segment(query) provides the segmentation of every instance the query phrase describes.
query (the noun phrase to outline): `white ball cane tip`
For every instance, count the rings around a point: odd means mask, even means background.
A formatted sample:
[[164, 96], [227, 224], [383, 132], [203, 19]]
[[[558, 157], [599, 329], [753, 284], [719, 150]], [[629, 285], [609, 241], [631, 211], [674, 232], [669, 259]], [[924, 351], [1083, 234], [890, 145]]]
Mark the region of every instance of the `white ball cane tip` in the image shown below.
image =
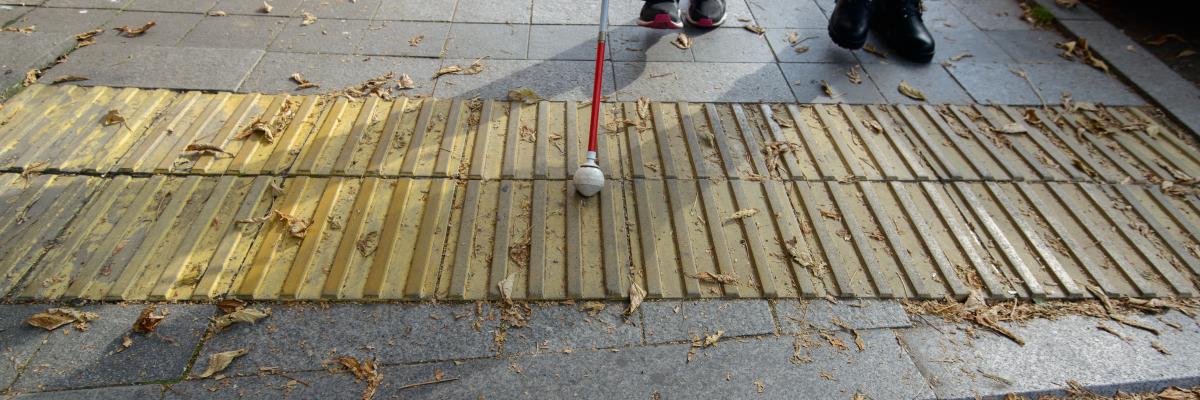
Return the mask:
[[597, 167], [585, 165], [577, 169], [574, 175], [574, 182], [577, 192], [583, 196], [590, 197], [600, 192], [604, 185], [604, 176], [601, 170]]

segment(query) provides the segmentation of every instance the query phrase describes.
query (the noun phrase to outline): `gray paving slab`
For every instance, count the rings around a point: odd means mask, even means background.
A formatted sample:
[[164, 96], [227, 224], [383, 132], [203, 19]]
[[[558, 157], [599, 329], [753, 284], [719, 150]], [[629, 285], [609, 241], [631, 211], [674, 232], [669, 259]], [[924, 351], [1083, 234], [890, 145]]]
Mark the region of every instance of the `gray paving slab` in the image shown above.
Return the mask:
[[1034, 0], [1044, 7], [1054, 15], [1056, 19], [1063, 20], [1084, 20], [1100, 21], [1104, 18], [1087, 6], [1079, 2], [1075, 7], [1067, 7], [1059, 6], [1055, 0]]
[[42, 4], [45, 0], [0, 0], [0, 5], [5, 5], [28, 6], [36, 6]]
[[[78, 308], [99, 314], [99, 319], [91, 322], [87, 331], [64, 330], [52, 333], [14, 385], [16, 390], [27, 391], [121, 385], [177, 379], [182, 376], [206, 329], [213, 311], [212, 306], [174, 304], [158, 309], [169, 313], [153, 335], [131, 333], [132, 327], [143, 307], [138, 305], [97, 305]], [[122, 341], [128, 334], [134, 343], [128, 348], [123, 348]]]
[[[97, 38], [97, 42], [126, 44], [164, 46], [174, 46], [205, 17], [201, 14], [152, 12], [128, 11], [119, 14], [105, 24], [106, 32]], [[136, 37], [123, 37], [111, 29], [124, 26], [137, 27], [143, 26], [152, 20], [157, 24], [145, 33]], [[221, 43], [221, 45], [228, 47], [231, 43]]]
[[0, 26], [3, 26], [11, 22], [19, 26], [25, 26], [20, 24], [19, 18], [33, 9], [33, 7], [6, 5], [0, 5]]
[[136, 399], [143, 400], [158, 399], [162, 396], [163, 386], [159, 385], [138, 385], [134, 386], [121, 386], [76, 390], [24, 393], [16, 394], [8, 399], [15, 400], [123, 400]]
[[[1177, 74], [1161, 61], [1154, 57], [1149, 56], [1149, 52], [1138, 43], [1104, 21], [1062, 20], [1062, 25], [1075, 35], [1088, 38], [1092, 49], [1109, 63], [1111, 67], [1118, 71], [1169, 113], [1194, 132], [1200, 131], [1200, 114], [1194, 111], [1200, 109], [1200, 99], [1193, 84]], [[1127, 51], [1130, 47], [1135, 48], [1133, 52]]]
[[[971, 398], [975, 396], [1000, 396], [1014, 391], [1032, 397], [1042, 394], [1060, 394], [1067, 380], [1074, 380], [1096, 392], [1110, 395], [1117, 390], [1129, 392], [1156, 391], [1171, 385], [1190, 387], [1200, 383], [1200, 348], [1194, 345], [1200, 338], [1200, 325], [1192, 318], [1173, 312], [1162, 317], [1180, 325], [1181, 329], [1171, 328], [1156, 318], [1138, 317], [1144, 321], [1163, 330], [1160, 336], [1105, 320], [1082, 317], [1069, 317], [1054, 321], [1036, 320], [1023, 325], [1005, 324], [1027, 343], [1023, 346], [980, 328], [974, 339], [964, 333], [961, 326], [922, 327], [901, 331], [900, 336], [919, 367], [926, 374], [939, 398]], [[1124, 340], [1097, 328], [1099, 323], [1114, 328], [1129, 340]], [[1151, 341], [1158, 341], [1170, 354], [1162, 354], [1151, 347]]]
[[693, 41], [692, 50], [696, 61], [701, 62], [775, 62], [774, 54], [765, 37], [743, 29], [730, 27], [710, 30], [694, 29], [687, 29], [687, 33]]
[[[931, 63], [958, 62], [953, 60], [969, 62], [1014, 62], [1013, 58], [992, 38], [983, 31], [977, 30], [948, 30], [934, 29], [930, 31], [934, 36], [937, 50]], [[887, 48], [885, 45], [880, 48]]]
[[923, 16], [924, 21], [930, 30], [953, 31], [977, 31], [980, 29], [955, 6], [946, 1], [924, 1], [926, 11]]
[[592, 349], [621, 348], [642, 344], [641, 315], [637, 314], [630, 316], [623, 315], [626, 303], [606, 303], [603, 310], [594, 312], [584, 309], [582, 304], [539, 303], [533, 305], [528, 327], [507, 329], [507, 337], [504, 354], [580, 351]]
[[651, 29], [636, 26], [611, 27], [608, 44], [612, 58], [616, 61], [695, 61], [693, 49], [681, 49], [671, 43], [677, 38], [678, 31]]
[[1116, 106], [1123, 105], [1145, 105], [1145, 101], [1113, 76], [1108, 75], [1093, 67], [1079, 63], [1062, 65], [1040, 64], [1029, 64], [1020, 66], [1048, 100], [1061, 99], [1061, 93], [1070, 92], [1076, 101], [1084, 101]]
[[99, 28], [116, 14], [116, 10], [75, 9], [62, 8], [38, 8], [22, 16], [18, 24], [23, 26], [30, 25], [36, 26], [38, 32], [51, 33], [65, 33], [76, 34]]
[[24, 322], [28, 317], [49, 307], [45, 305], [35, 304], [28, 305], [8, 305], [0, 306], [0, 351], [0, 358], [6, 361], [0, 364], [0, 392], [6, 391], [14, 381], [21, 370], [27, 365], [48, 335], [46, 331], [40, 328], [30, 326]]
[[809, 326], [823, 330], [838, 330], [843, 328], [834, 322], [835, 318], [852, 329], [865, 330], [900, 328], [906, 328], [912, 325], [907, 314], [900, 303], [895, 301], [865, 300], [842, 300], [835, 304], [822, 300], [781, 300], [776, 302], [775, 308], [783, 333], [790, 334], [806, 330]]
[[1062, 57], [1063, 50], [1056, 47], [1057, 44], [1068, 40], [1057, 33], [1045, 30], [1022, 30], [1010, 31], [991, 31], [986, 34], [991, 38], [1011, 56], [1016, 62], [1025, 63], [1067, 63], [1071, 62]]
[[532, 0], [458, 0], [459, 3], [455, 10], [453, 21], [471, 23], [495, 23], [530, 24], [532, 8]]
[[[267, 53], [249, 75], [239, 90], [243, 92], [309, 94], [340, 90], [384, 75], [393, 71], [398, 79], [403, 74], [409, 74], [416, 84], [416, 88], [406, 91], [407, 95], [432, 95], [435, 83], [430, 79], [435, 71], [440, 67], [440, 60], [421, 58], [341, 55], [329, 54]], [[296, 91], [296, 84], [289, 77], [297, 72], [321, 87]]]
[[18, 33], [12, 32], [0, 32], [0, 93], [24, 81], [25, 73], [30, 69], [41, 68], [50, 64], [59, 56], [73, 48], [75, 40], [70, 34], [47, 32]]
[[[437, 22], [375, 21], [365, 32], [364, 38], [360, 44], [360, 50], [361, 54], [376, 55], [427, 57], [438, 57], [442, 55], [450, 27], [449, 23]], [[409, 41], [416, 37], [423, 37], [415, 47]]]
[[347, 372], [334, 371], [306, 372], [287, 372], [283, 375], [266, 373], [242, 377], [232, 377], [218, 380], [212, 379], [189, 380], [171, 385], [163, 394], [163, 399], [179, 400], [186, 399], [276, 399], [280, 398], [297, 399], [348, 399], [362, 399], [364, 384], [356, 381], [353, 375]]
[[527, 59], [528, 51], [529, 25], [455, 23], [451, 27], [449, 36], [446, 43], [446, 56], [450, 58], [479, 58], [519, 60]]
[[303, 12], [308, 12], [319, 18], [346, 19], [370, 19], [374, 17], [383, 0], [305, 0], [298, 8]]
[[864, 63], [864, 68], [876, 83], [889, 104], [913, 104], [922, 102], [907, 97], [898, 91], [899, 84], [903, 81], [923, 92], [929, 103], [968, 104], [971, 100], [970, 96], [958, 85], [950, 74], [938, 64], [923, 64], [919, 65], [894, 63], [890, 64], [882, 64]]
[[439, 0], [435, 1], [383, 1], [380, 6], [375, 16], [375, 20], [398, 21], [439, 21], [444, 22], [451, 21], [458, 0]]
[[169, 0], [135, 0], [129, 5], [124, 9], [129, 10], [152, 11], [177, 12], [205, 13], [213, 9], [218, 0], [191, 0], [187, 1]]
[[[865, 351], [838, 351], [827, 345], [814, 348], [807, 354], [811, 361], [794, 364], [789, 361], [793, 353], [793, 337], [719, 341], [715, 346], [698, 350], [693, 360], [688, 363], [689, 344], [630, 348], [617, 352], [605, 351], [546, 354], [505, 359], [469, 360], [457, 365], [449, 363], [384, 368], [385, 380], [377, 395], [382, 399], [398, 396], [427, 398], [545, 398], [550, 390], [558, 398], [704, 398], [825, 399], [852, 398], [857, 392], [873, 399], [907, 399], [932, 397], [919, 372], [899, 347], [892, 332], [864, 332]], [[445, 377], [459, 380], [398, 391], [401, 385], [432, 380], [433, 372], [442, 370]], [[832, 376], [834, 380], [823, 378], [822, 373]]]
[[[825, 15], [813, 0], [745, 0], [758, 25], [767, 28], [827, 28], [828, 21]], [[747, 23], [736, 21], [727, 22], [738, 26], [744, 25]]]
[[651, 344], [692, 340], [697, 337], [703, 337], [722, 331], [724, 337], [768, 335], [777, 332], [769, 303], [764, 300], [723, 300], [721, 301], [656, 301], [644, 303], [641, 308], [645, 327], [646, 342]]
[[[596, 25], [599, 19], [600, 11], [600, 1], [589, 1], [583, 2], [572, 0], [533, 0], [532, 19], [532, 24], [571, 24]], [[643, 0], [610, 0], [609, 19], [611, 25], [635, 25], [643, 3]]]
[[235, 49], [217, 49], [107, 44], [101, 43], [76, 50], [67, 61], [48, 71], [42, 78], [51, 81], [59, 76], [72, 75], [88, 77], [87, 81], [78, 84], [104, 86], [158, 88], [188, 90], [216, 90], [231, 91], [237, 88], [264, 54], [263, 50]]
[[[867, 72], [859, 67], [859, 75], [862, 83], [856, 84], [849, 79], [848, 72], [859, 64], [780, 63], [781, 67], [797, 100], [801, 103], [824, 103], [875, 104], [884, 103], [884, 98], [879, 89]], [[825, 91], [823, 83], [828, 83], [833, 92], [833, 96], [829, 96]]]
[[272, 6], [270, 13], [263, 13], [262, 11], [264, 2], [257, 0], [220, 0], [213, 9], [224, 11], [231, 15], [283, 16], [282, 17], [296, 16], [300, 15], [299, 7], [303, 0], [270, 0], [266, 1]]
[[46, 7], [73, 8], [102, 9], [122, 9], [131, 4], [133, 0], [46, 0], [42, 5]]
[[[474, 75], [447, 75], [438, 79], [435, 94], [439, 98], [462, 97], [470, 98], [477, 96], [484, 98], [505, 99], [510, 90], [522, 87], [530, 88], [544, 98], [552, 100], [573, 100], [582, 101], [591, 99], [595, 63], [587, 61], [488, 60], [484, 61], [486, 67], [482, 73]], [[603, 94], [610, 96], [614, 93], [614, 88], [611, 69], [607, 66]], [[471, 64], [474, 59], [445, 59], [443, 65], [460, 65], [465, 67]]]
[[190, 47], [244, 48], [251, 49], [266, 49], [290, 20], [283, 17], [240, 15], [231, 15], [223, 17], [206, 17], [201, 21], [181, 40], [180, 45]]
[[[984, 104], [994, 103], [1000, 104], [1041, 105], [1041, 100], [1030, 84], [1013, 71], [1020, 71], [1021, 66], [1007, 63], [975, 63], [957, 63], [947, 66], [948, 70], [977, 102]], [[1047, 102], [1059, 102], [1062, 94], [1054, 92], [1045, 92], [1041, 94]]]
[[1010, 30], [1033, 29], [1032, 25], [1020, 19], [1023, 13], [1016, 1], [976, 0], [948, 0], [951, 4], [955, 5], [968, 19], [981, 29], [986, 30]]
[[[851, 51], [839, 47], [830, 40], [825, 29], [798, 29], [772, 28], [767, 30], [765, 35], [778, 61], [783, 62], [851, 64], [857, 64], [858, 60]], [[790, 43], [788, 37], [792, 32], [796, 33], [798, 43], [794, 45]]]
[[[530, 29], [529, 48], [528, 58], [532, 60], [594, 60], [596, 52], [597, 28], [592, 26], [574, 25], [532, 25]], [[606, 49], [607, 57], [613, 53], [612, 36]]]
[[368, 30], [369, 22], [365, 20], [328, 19], [319, 19], [314, 23], [306, 26], [301, 24], [301, 18], [291, 18], [285, 25], [268, 49], [272, 51], [323, 54], [357, 54], [360, 43]]
[[732, 102], [791, 102], [795, 99], [778, 65], [773, 63], [734, 63], [616, 62], [614, 66], [618, 88], [618, 100], [631, 101], [643, 96], [651, 97], [657, 101]]
[[483, 316], [478, 318], [479, 330], [474, 327], [477, 321], [474, 304], [435, 305], [431, 304], [344, 304], [324, 305], [297, 304], [275, 306], [271, 316], [253, 325], [238, 325], [216, 334], [205, 342], [195, 370], [202, 371], [210, 354], [244, 348], [251, 350], [248, 354], [237, 359], [226, 371], [227, 376], [257, 373], [260, 367], [276, 367], [286, 371], [314, 371], [324, 369], [323, 364], [340, 356], [375, 358], [386, 364], [486, 357], [496, 355], [493, 340], [499, 322], [485, 318], [490, 308], [485, 307]]

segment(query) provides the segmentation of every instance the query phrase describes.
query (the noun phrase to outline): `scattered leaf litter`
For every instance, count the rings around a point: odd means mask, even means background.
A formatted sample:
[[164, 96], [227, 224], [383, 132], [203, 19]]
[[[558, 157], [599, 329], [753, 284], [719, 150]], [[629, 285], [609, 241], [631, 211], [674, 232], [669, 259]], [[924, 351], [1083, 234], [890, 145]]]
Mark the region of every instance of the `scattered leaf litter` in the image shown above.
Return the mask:
[[902, 94], [912, 99], [920, 101], [927, 101], [925, 94], [920, 90], [914, 87], [909, 84], [903, 79], [898, 86], [898, 91]]
[[277, 219], [282, 222], [290, 236], [297, 238], [304, 238], [312, 221], [308, 219], [288, 214], [275, 209], [273, 209], [262, 217], [235, 221], [239, 223], [261, 223]]
[[237, 358], [247, 354], [248, 350], [243, 348], [235, 350], [217, 353], [210, 355], [209, 358], [208, 364], [205, 370], [199, 377], [202, 378], [208, 378], [224, 370]]
[[382, 381], [383, 375], [379, 372], [377, 361], [373, 359], [360, 361], [354, 357], [342, 356], [336, 359], [344, 368], [352, 373], [356, 379], [364, 381], [366, 385], [361, 397], [364, 400], [369, 400], [373, 398]]
[[60, 308], [51, 308], [45, 311], [34, 314], [27, 319], [26, 323], [32, 326], [44, 329], [48, 331], [52, 331], [64, 325], [73, 323], [76, 328], [82, 331], [87, 329], [89, 322], [99, 319], [98, 314], [91, 312], [85, 312], [67, 307]]
[[155, 21], [148, 21], [147, 23], [140, 27], [121, 26], [113, 29], [120, 33], [120, 35], [131, 38], [141, 36], [148, 32], [152, 28], [157, 25]]
[[150, 333], [155, 332], [159, 324], [166, 318], [167, 314], [166, 311], [160, 314], [156, 313], [158, 307], [154, 304], [148, 304], [141, 312], [135, 321], [132, 330], [136, 333]]

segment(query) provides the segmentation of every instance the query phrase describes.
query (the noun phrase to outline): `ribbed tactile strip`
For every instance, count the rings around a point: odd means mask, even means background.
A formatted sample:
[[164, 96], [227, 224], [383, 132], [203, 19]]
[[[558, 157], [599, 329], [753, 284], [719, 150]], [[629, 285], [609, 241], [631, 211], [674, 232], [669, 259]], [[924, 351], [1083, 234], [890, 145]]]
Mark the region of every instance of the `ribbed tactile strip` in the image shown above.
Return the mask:
[[[517, 103], [464, 100], [297, 97], [126, 89], [33, 86], [0, 110], [0, 169], [0, 246], [0, 294], [29, 299], [203, 299], [233, 296], [261, 299], [478, 299], [499, 297], [500, 282], [511, 279], [514, 297], [528, 300], [626, 297], [632, 280], [654, 297], [807, 297], [960, 298], [976, 287], [997, 298], [1072, 298], [1089, 296], [1088, 285], [1121, 296], [1194, 296], [1200, 267], [1200, 204], [1192, 192], [1164, 188], [1163, 181], [1182, 182], [1200, 175], [1200, 157], [1174, 125], [1141, 108], [1049, 108], [649, 103], [605, 104], [606, 126], [601, 137], [601, 164], [610, 179], [599, 197], [579, 198], [569, 176], [583, 155], [588, 104], [568, 102]], [[184, 151], [191, 144], [211, 144], [224, 152], [197, 154]], [[737, 277], [726, 283], [703, 281], [705, 273]], [[103, 125], [109, 110], [118, 110], [125, 121]], [[290, 224], [280, 214], [303, 221]]]

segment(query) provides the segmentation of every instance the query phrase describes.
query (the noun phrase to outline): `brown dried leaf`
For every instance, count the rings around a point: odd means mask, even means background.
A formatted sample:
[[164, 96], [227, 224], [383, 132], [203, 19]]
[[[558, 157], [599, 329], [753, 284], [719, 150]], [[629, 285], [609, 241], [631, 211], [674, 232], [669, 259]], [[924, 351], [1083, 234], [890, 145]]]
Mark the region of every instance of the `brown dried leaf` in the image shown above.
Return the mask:
[[840, 212], [821, 209], [819, 211], [822, 216], [828, 219], [837, 221], [841, 220], [841, 216]]
[[811, 49], [807, 46], [798, 46], [794, 47], [794, 49], [795, 53], [802, 54], [807, 52]]
[[425, 38], [425, 35], [416, 35], [418, 36], [411, 37], [408, 41], [410, 47], [416, 47], [420, 45]]
[[1164, 34], [1154, 38], [1146, 41], [1145, 43], [1150, 45], [1157, 46], [1163, 45], [1169, 41], [1175, 41], [1181, 43], [1187, 44], [1189, 42], [1181, 36], [1177, 34], [1170, 33], [1168, 34]]
[[580, 311], [586, 311], [589, 317], [593, 317], [597, 315], [601, 312], [607, 307], [605, 303], [593, 301], [589, 301], [584, 303], [580, 305]]
[[966, 58], [969, 58], [974, 57], [973, 54], [967, 53], [966, 52], [950, 57], [949, 60], [953, 62], [957, 62], [962, 60]]
[[866, 52], [881, 58], [887, 58], [887, 54], [873, 46], [873, 45], [868, 43], [864, 45], [862, 49]]
[[683, 32], [679, 32], [676, 37], [674, 41], [671, 42], [671, 44], [680, 49], [687, 49], [691, 48], [693, 44], [693, 40]]
[[754, 24], [751, 24], [743, 26], [743, 28], [760, 36], [764, 34], [766, 30], [760, 26]]
[[268, 2], [264, 1], [261, 6], [258, 10], [258, 12], [262, 13], [267, 14], [271, 13], [274, 7]]
[[902, 80], [898, 87], [898, 91], [902, 94], [906, 96], [915, 100], [922, 101], [926, 101], [926, 98], [923, 92], [916, 88], [908, 84], [906, 81]]
[[630, 303], [629, 306], [625, 312], [626, 315], [631, 315], [637, 311], [647, 294], [648, 293], [635, 282], [631, 282], [629, 290], [629, 299]]
[[58, 84], [67, 82], [71, 82], [84, 81], [89, 80], [89, 78], [81, 76], [73, 75], [65, 75], [60, 77], [53, 80], [50, 84]]
[[235, 155], [225, 150], [220, 146], [212, 144], [196, 143], [185, 145], [184, 153], [198, 154], [202, 155], [207, 154], [217, 157], [223, 154], [232, 157]]
[[96, 313], [79, 311], [73, 308], [64, 307], [62, 308], [51, 308], [43, 312], [37, 313], [29, 317], [25, 322], [29, 325], [51, 331], [69, 323], [75, 323], [77, 328], [86, 331], [87, 323], [98, 319], [100, 317]]
[[512, 89], [508, 92], [507, 97], [508, 100], [522, 102], [526, 104], [533, 104], [543, 99], [536, 92], [529, 88], [521, 87], [520, 88]]
[[35, 68], [30, 70], [26, 72], [25, 77], [22, 82], [22, 87], [27, 87], [32, 85], [36, 83], [41, 75], [41, 71]]
[[160, 323], [165, 319], [167, 315], [165, 312], [162, 314], [155, 314], [157, 306], [153, 304], [148, 304], [141, 312], [133, 325], [133, 332], [140, 333], [150, 333], [155, 331]]
[[506, 303], [512, 303], [512, 294], [513, 288], [516, 278], [516, 273], [510, 274], [504, 279], [497, 283], [497, 287], [500, 292], [502, 300]]
[[824, 80], [820, 81], [821, 88], [824, 94], [828, 97], [835, 97], [835, 91], [828, 81]]
[[216, 353], [209, 356], [208, 364], [204, 372], [198, 377], [203, 378], [207, 378], [224, 370], [237, 358], [247, 354], [248, 350], [243, 348], [231, 351]]
[[723, 330], [719, 330], [715, 333], [710, 335], [706, 335], [703, 340], [701, 347], [710, 347], [716, 344], [721, 337], [724, 333]]
[[462, 67], [458, 65], [452, 65], [443, 67], [436, 71], [432, 79], [436, 79], [444, 75], [451, 74], [456, 74], [462, 71]]
[[858, 85], [862, 83], [862, 79], [860, 71], [859, 72], [860, 66], [855, 64], [850, 70], [848, 70], [846, 74], [851, 83]]
[[113, 29], [117, 31], [122, 35], [126, 37], [137, 37], [145, 34], [145, 33], [156, 25], [156, 21], [150, 21], [140, 27], [121, 26]]
[[320, 86], [313, 83], [304, 78], [302, 74], [298, 72], [291, 74], [290, 79], [297, 84], [296, 90], [301, 90], [311, 88], [316, 88]]
[[242, 300], [234, 298], [220, 300], [216, 305], [224, 314], [228, 314], [236, 311], [240, 309], [244, 308], [247, 303]]
[[36, 26], [25, 26], [23, 27], [11, 26], [9, 27], [0, 28], [0, 32], [26, 33], [31, 33], [36, 31]]
[[355, 376], [359, 380], [366, 382], [366, 386], [362, 395], [362, 400], [370, 400], [375, 394], [382, 381], [383, 375], [379, 372], [377, 361], [373, 359], [369, 360], [359, 361], [353, 357], [344, 356], [336, 358], [338, 362]]
[[403, 90], [412, 89], [416, 87], [415, 83], [412, 79], [408, 74], [402, 74], [399, 80], [397, 80], [397, 85], [399, 89]]
[[302, 15], [303, 19], [300, 26], [307, 26], [313, 24], [318, 20], [316, 16], [308, 12], [303, 12]]
[[650, 100], [647, 96], [642, 96], [637, 99], [636, 104], [636, 112], [639, 117], [643, 120], [649, 118], [650, 110]]
[[222, 10], [211, 10], [213, 11], [209, 11], [207, 15], [209, 16], [216, 17], [223, 17], [228, 16], [228, 13]]
[[712, 282], [726, 284], [734, 284], [738, 283], [738, 279], [735, 275], [729, 274], [715, 274], [704, 271], [696, 274], [694, 277], [700, 281], [705, 282]]
[[255, 308], [239, 308], [232, 312], [213, 318], [213, 325], [214, 331], [219, 332], [237, 323], [247, 323], [254, 324], [260, 319], [268, 317], [271, 313], [271, 309], [260, 310]]
[[759, 210], [752, 208], [747, 209], [742, 209], [735, 212], [726, 220], [729, 221], [738, 220], [750, 217], [757, 214]]
[[119, 110], [114, 109], [109, 111], [102, 117], [101, 124], [104, 126], [109, 126], [119, 124], [124, 124], [126, 121], [125, 117], [120, 114]]

